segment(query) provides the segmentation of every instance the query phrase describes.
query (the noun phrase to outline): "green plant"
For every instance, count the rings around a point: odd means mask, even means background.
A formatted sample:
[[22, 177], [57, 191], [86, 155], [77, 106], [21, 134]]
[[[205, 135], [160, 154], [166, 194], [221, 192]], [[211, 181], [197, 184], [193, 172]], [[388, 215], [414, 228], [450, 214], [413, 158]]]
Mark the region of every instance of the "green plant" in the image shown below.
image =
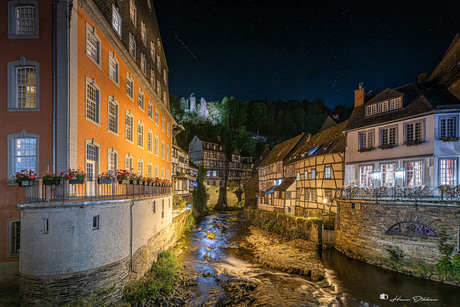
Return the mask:
[[187, 206], [187, 202], [183, 199], [181, 195], [177, 194], [177, 192], [175, 191], [173, 191], [173, 205], [174, 209], [183, 209]]
[[153, 263], [152, 267], [148, 273], [138, 280], [133, 282], [125, 288], [124, 297], [127, 302], [136, 302], [144, 304], [145, 302], [157, 299], [159, 295], [168, 296], [173, 292], [179, 279], [178, 271], [179, 267], [171, 251], [167, 251], [159, 254], [157, 261]]
[[36, 176], [35, 172], [32, 170], [21, 170], [20, 172], [16, 172], [15, 175], [15, 182], [18, 183], [25, 181], [31, 181], [35, 180]]
[[195, 209], [194, 212], [195, 212], [199, 215], [204, 215], [208, 212], [207, 203], [207, 199], [208, 199], [205, 186], [204, 185], [205, 170], [203, 166], [200, 166], [198, 172], [197, 182], [198, 184], [197, 188], [193, 191], [193, 204]]
[[109, 304], [109, 300], [116, 288], [114, 285], [113, 287], [109, 288], [103, 288], [93, 291], [91, 291], [90, 295], [87, 297], [79, 297], [75, 302], [70, 304], [66, 304], [65, 307], [91, 307], [106, 306]]

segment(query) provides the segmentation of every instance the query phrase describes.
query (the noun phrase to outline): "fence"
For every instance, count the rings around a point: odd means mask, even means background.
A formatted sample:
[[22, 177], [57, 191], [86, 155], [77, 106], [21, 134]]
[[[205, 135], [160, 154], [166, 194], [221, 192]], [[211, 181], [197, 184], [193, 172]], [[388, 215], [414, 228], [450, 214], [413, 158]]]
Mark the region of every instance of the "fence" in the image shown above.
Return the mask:
[[121, 183], [117, 181], [110, 181], [107, 183], [99, 183], [99, 181], [84, 181], [83, 183], [73, 184], [68, 181], [62, 181], [58, 184], [46, 185], [40, 180], [35, 182], [32, 186], [26, 187], [26, 202], [56, 201], [88, 200], [109, 199], [115, 199], [134, 198], [164, 195], [172, 192], [172, 186], [159, 186], [139, 184]]

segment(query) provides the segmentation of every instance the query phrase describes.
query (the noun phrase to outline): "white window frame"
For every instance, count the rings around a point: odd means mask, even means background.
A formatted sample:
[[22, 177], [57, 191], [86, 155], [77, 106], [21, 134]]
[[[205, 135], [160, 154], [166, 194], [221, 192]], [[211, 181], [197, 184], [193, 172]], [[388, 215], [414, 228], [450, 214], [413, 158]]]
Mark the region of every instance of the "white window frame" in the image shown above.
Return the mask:
[[[126, 94], [133, 102], [134, 100], [134, 82], [131, 74], [127, 72], [126, 75]], [[129, 94], [128, 89], [129, 88], [131, 88], [131, 95]]]
[[[39, 38], [39, 1], [31, 0], [14, 0], [8, 2], [8, 38], [11, 39], [19, 38], [20, 39]], [[34, 24], [34, 34], [18, 34], [17, 27], [17, 8], [25, 6], [33, 6], [34, 8], [35, 21]]]
[[161, 179], [165, 179], [165, 169], [163, 166], [161, 169]]
[[166, 144], [166, 158], [167, 162], [170, 162], [170, 149], [169, 144]]
[[[109, 79], [110, 79], [118, 86], [120, 86], [120, 67], [119, 62], [116, 56], [116, 54], [110, 51], [108, 53], [108, 73]], [[114, 70], [116, 72], [116, 76], [112, 76], [111, 71], [113, 71]]]
[[113, 3], [112, 6], [112, 26], [115, 31], [118, 35], [120, 38], [122, 35], [122, 20], [118, 9]]
[[[117, 151], [112, 147], [107, 149], [107, 171], [112, 175], [116, 175], [116, 173], [118, 169], [118, 151]], [[113, 167], [114, 172], [112, 174], [111, 169], [111, 165], [112, 155], [114, 155], [114, 163]]]
[[[358, 168], [359, 183], [359, 187], [364, 188], [371, 188], [373, 187], [373, 183], [372, 172], [374, 171], [374, 167], [371, 163], [367, 165], [360, 165]], [[366, 172], [362, 172], [362, 170], [366, 170]]]
[[148, 178], [152, 178], [153, 174], [153, 166], [151, 162], [148, 162], [147, 165], [147, 176]]
[[[358, 132], [358, 146], [359, 150], [362, 150], [371, 149], [375, 147], [375, 134], [373, 129], [371, 130], [362, 131]], [[372, 142], [372, 144], [368, 144], [371, 142]]]
[[145, 105], [145, 95], [142, 87], [138, 87], [138, 107], [143, 111], [144, 111]]
[[[439, 124], [438, 126], [439, 132], [439, 137], [440, 139], [444, 137], [451, 137], [455, 138], [458, 137], [458, 116], [453, 115], [451, 116], [440, 116], [438, 120]], [[448, 121], [453, 121], [452, 134], [448, 133]]]
[[366, 106], [366, 116], [371, 116], [377, 114], [377, 104], [371, 104], [373, 105]]
[[324, 176], [324, 178], [329, 179], [331, 178], [332, 174], [332, 168], [330, 167], [325, 167]]
[[[409, 141], [417, 141], [424, 142], [425, 140], [425, 120], [423, 119], [419, 120], [417, 120], [405, 123], [404, 124], [404, 136], [405, 142], [409, 142], [408, 135], [409, 137], [408, 127], [411, 125], [413, 125], [412, 136], [411, 135], [412, 139]], [[415, 128], [417, 123], [420, 123], [420, 134], [421, 136], [419, 140], [418, 140], [415, 138], [416, 134], [416, 130]]]
[[164, 116], [162, 116], [162, 131], [165, 132], [166, 130], [166, 126], [165, 128], [166, 121]]
[[392, 99], [389, 100], [389, 110], [393, 110], [398, 109], [402, 107], [402, 98], [400, 97]]
[[[107, 115], [107, 129], [109, 132], [118, 136], [119, 134], [119, 104], [116, 100], [114, 96], [108, 96]], [[116, 131], [111, 130], [109, 124], [111, 120], [110, 107], [111, 103], [115, 105], [115, 127]]]
[[144, 147], [144, 125], [142, 121], [143, 120], [138, 120], [137, 125], [137, 146], [143, 149]]
[[151, 40], [150, 45], [150, 54], [153, 62], [155, 62], [155, 45]]
[[159, 118], [160, 116], [158, 108], [155, 108], [155, 123], [159, 128]]
[[[85, 44], [85, 52], [88, 57], [92, 61], [101, 69], [102, 69], [101, 62], [101, 50], [102, 48], [101, 44], [101, 40], [97, 34], [97, 29], [86, 23]], [[96, 55], [95, 53], [96, 58], [95, 58], [89, 53], [90, 47], [91, 49], [90, 43], [88, 40], [89, 35], [94, 37], [94, 38], [96, 45], [91, 47], [96, 48]]]
[[[40, 111], [40, 88], [39, 63], [34, 61], [30, 61], [23, 57], [19, 61], [15, 61], [7, 63], [8, 78], [7, 76], [8, 104], [8, 112], [25, 112]], [[18, 108], [18, 99], [17, 76], [17, 69], [23, 67], [35, 67], [35, 108]]]
[[163, 69], [163, 77], [165, 85], [167, 85], [167, 73], [166, 69]]
[[134, 36], [135, 35], [130, 32], [129, 35], [129, 52], [131, 56], [135, 59], [136, 59], [136, 41]]
[[153, 153], [153, 141], [154, 143], [153, 137], [153, 133], [151, 128], [149, 128], [148, 131], [147, 144], [147, 148], [149, 153]]
[[164, 161], [165, 157], [165, 144], [164, 140], [161, 140], [161, 159], [163, 159]]
[[17, 139], [26, 138], [35, 139], [36, 148], [35, 149], [35, 160], [36, 158], [35, 167], [35, 173], [39, 174], [39, 154], [40, 150], [39, 145], [39, 135], [26, 132], [25, 129], [19, 133], [11, 134], [7, 136], [8, 150], [8, 176], [7, 176], [9, 185], [15, 183], [11, 178], [15, 173], [21, 171], [15, 168], [15, 163], [16, 143], [15, 145]]
[[[124, 163], [124, 169], [130, 172], [134, 171], [133, 170], [133, 158], [130, 154], [126, 154], [125, 156]], [[128, 165], [128, 170], [127, 168]]]
[[137, 175], [140, 176], [144, 176], [144, 162], [140, 157], [137, 162]]
[[[405, 161], [405, 177], [406, 175], [405, 182], [405, 186], [411, 187], [415, 187], [420, 186], [424, 184], [424, 164], [423, 160], [416, 160], [412, 161]], [[414, 168], [412, 169], [408, 169], [408, 164], [414, 164]], [[408, 174], [413, 173], [412, 180], [409, 182], [410, 175]], [[416, 168], [416, 164], [420, 164], [420, 169]], [[417, 184], [418, 178], [419, 177], [420, 184]]]
[[[131, 111], [127, 110], [125, 116], [125, 140], [131, 143], [134, 143], [134, 122], [134, 117]], [[127, 120], [128, 116], [130, 118], [131, 130], [131, 135], [129, 136], [127, 131], [128, 129], [128, 124]]]
[[[386, 127], [380, 128], [380, 146], [395, 146], [398, 144], [397, 135], [398, 135], [397, 126], [390, 126]], [[384, 142], [384, 139], [386, 133], [386, 142]], [[392, 131], [394, 132], [393, 137], [392, 135]], [[393, 142], [390, 141], [393, 139]]]
[[160, 74], [161, 74], [161, 58], [159, 54], [157, 54], [157, 69]]
[[168, 121], [167, 124], [167, 136], [170, 137], [170, 125]]
[[155, 74], [154, 69], [150, 69], [150, 83], [153, 89], [155, 89]]
[[151, 100], [149, 100], [148, 105], [148, 116], [152, 121], [153, 119], [153, 104]]
[[[396, 164], [395, 162], [392, 162], [388, 163], [381, 163], [380, 165], [381, 179], [381, 186], [388, 187], [394, 187], [396, 183]], [[385, 167], [386, 171], [383, 171]]]
[[159, 156], [159, 138], [157, 134], [155, 134], [154, 141], [154, 152], [155, 156]]
[[[439, 185], [446, 185], [455, 186], [457, 185], [458, 167], [458, 159], [454, 157], [449, 158], [445, 158], [439, 159]], [[447, 175], [449, 174], [443, 174], [443, 172], [447, 172], [450, 168], [442, 168], [443, 164], [443, 161], [453, 161], [453, 171], [452, 175], [453, 177], [453, 182], [447, 181]]]
[[158, 165], [154, 165], [154, 176], [155, 178], [159, 178], [159, 169]]
[[[85, 90], [85, 116], [86, 120], [100, 127], [101, 125], [101, 89], [97, 86], [96, 81], [97, 80], [93, 79], [86, 77]], [[95, 108], [96, 114], [95, 113], [96, 119], [95, 117], [96, 120], [91, 119], [93, 118], [88, 117], [88, 86], [91, 86], [95, 88], [97, 94], [95, 104], [96, 104]]]

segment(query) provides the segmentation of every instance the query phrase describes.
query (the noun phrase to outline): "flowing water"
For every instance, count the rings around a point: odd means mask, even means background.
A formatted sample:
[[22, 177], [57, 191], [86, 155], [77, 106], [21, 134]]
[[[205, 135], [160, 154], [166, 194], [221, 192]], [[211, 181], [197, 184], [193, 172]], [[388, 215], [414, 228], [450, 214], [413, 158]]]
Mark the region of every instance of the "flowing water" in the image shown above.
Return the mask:
[[[196, 286], [191, 287], [193, 305], [221, 306], [226, 300], [225, 292], [221, 286], [221, 282], [228, 279], [237, 280], [250, 280], [264, 287], [260, 287], [258, 305], [285, 306], [307, 306], [313, 303], [326, 306], [460, 306], [460, 288], [429, 281], [408, 276], [350, 259], [334, 250], [324, 250], [321, 256], [326, 272], [326, 281], [314, 282], [298, 276], [259, 266], [251, 261], [253, 257], [251, 251], [238, 246], [238, 242], [249, 232], [239, 220], [239, 214], [231, 212], [211, 215], [202, 219], [194, 230], [182, 240], [180, 247], [184, 250], [179, 257], [179, 262], [186, 266], [185, 271], [192, 276], [196, 276]], [[304, 297], [314, 297], [313, 301], [306, 301]]]

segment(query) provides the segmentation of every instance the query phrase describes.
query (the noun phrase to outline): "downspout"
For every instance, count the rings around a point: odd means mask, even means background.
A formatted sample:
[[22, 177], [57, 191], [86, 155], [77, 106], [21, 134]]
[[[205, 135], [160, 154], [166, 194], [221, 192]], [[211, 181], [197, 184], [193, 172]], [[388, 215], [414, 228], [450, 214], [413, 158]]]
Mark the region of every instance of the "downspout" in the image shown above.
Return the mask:
[[59, 0], [53, 0], [52, 7], [52, 67], [53, 65], [52, 72], [53, 85], [52, 102], [52, 125], [53, 129], [52, 136], [52, 172], [55, 173], [56, 171], [56, 92], [57, 88], [56, 83], [56, 5]]
[[130, 205], [130, 268], [131, 272], [136, 273], [137, 275], [137, 273], [133, 268], [133, 249], [132, 251], [133, 245], [133, 211], [134, 201], [132, 201]]

